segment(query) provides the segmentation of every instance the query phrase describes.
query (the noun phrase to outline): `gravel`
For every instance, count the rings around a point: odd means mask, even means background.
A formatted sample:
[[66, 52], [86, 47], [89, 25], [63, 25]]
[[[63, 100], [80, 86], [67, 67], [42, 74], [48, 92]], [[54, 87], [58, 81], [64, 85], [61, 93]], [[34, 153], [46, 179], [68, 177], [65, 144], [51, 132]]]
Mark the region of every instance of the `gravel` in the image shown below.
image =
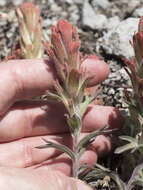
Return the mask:
[[83, 16], [82, 21], [83, 27], [88, 27], [92, 29], [100, 30], [104, 28], [103, 27], [107, 20], [105, 15], [101, 14], [99, 14], [95, 11], [94, 10], [90, 4], [89, 4], [88, 0], [85, 0], [83, 5], [82, 14]]
[[[129, 58], [133, 56], [134, 54], [133, 50], [129, 42], [131, 40], [134, 33], [135, 32], [136, 32], [138, 28], [138, 24], [139, 20], [138, 18], [133, 18], [131, 17], [119, 23], [119, 20], [115, 19], [115, 18], [110, 21], [109, 23], [112, 23], [112, 28], [109, 28], [108, 32], [104, 32], [104, 34], [98, 41], [98, 43], [100, 43], [99, 47], [101, 47], [105, 50], [107, 54], [113, 54], [117, 56]], [[108, 25], [107, 23], [106, 25]]]

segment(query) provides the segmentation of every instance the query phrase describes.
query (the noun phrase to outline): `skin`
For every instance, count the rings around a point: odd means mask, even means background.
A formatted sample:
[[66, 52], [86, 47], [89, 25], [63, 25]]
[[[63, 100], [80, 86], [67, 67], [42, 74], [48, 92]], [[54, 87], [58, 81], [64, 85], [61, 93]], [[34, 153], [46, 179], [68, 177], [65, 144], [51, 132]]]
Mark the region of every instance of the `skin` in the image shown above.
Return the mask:
[[[77, 189], [88, 190], [92, 189], [79, 180], [71, 179], [71, 161], [65, 154], [58, 151], [53, 148], [39, 150], [34, 147], [44, 144], [42, 138], [60, 143], [70, 147], [72, 146], [72, 142], [69, 133], [64, 116], [65, 110], [61, 103], [53, 103], [30, 100], [33, 98], [43, 94], [49, 89], [52, 89], [56, 76], [53, 65], [46, 60], [38, 59], [36, 60], [15, 60], [0, 64], [0, 135], [0, 189], [7, 190], [11, 189], [12, 190], [18, 189], [25, 190], [47, 190], [47, 186], [49, 190], [75, 190]], [[97, 105], [90, 105], [83, 119], [83, 125], [81, 138], [91, 132], [107, 124], [112, 128], [118, 128], [122, 126], [123, 121], [119, 111], [112, 107], [105, 107]], [[90, 165], [94, 164], [96, 162], [99, 155], [103, 155], [111, 150], [111, 143], [109, 137], [101, 135], [99, 135], [82, 157], [80, 161], [82, 163], [86, 163]], [[94, 59], [87, 59], [82, 65], [83, 69], [91, 75], [97, 76], [90, 82], [89, 86], [93, 86], [103, 81], [109, 75], [109, 69], [105, 62]]]

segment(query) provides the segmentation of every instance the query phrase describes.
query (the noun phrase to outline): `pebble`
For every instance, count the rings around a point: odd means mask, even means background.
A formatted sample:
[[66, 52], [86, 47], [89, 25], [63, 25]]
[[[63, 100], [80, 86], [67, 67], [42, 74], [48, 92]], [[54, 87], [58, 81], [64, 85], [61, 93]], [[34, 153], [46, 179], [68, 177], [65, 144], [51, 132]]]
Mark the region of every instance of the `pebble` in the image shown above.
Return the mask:
[[5, 6], [9, 1], [10, 0], [0, 0], [0, 6]]
[[106, 16], [102, 14], [97, 14], [89, 3], [88, 0], [85, 0], [83, 6], [83, 11], [82, 9], [83, 14], [82, 23], [84, 27], [88, 27], [92, 29], [101, 30], [106, 22], [107, 20]]
[[139, 7], [141, 8], [136, 9], [133, 14], [133, 16], [138, 17], [139, 17], [143, 16], [143, 7]]
[[43, 20], [42, 23], [42, 27], [46, 28], [47, 26], [51, 26], [52, 24], [52, 23], [51, 19], [45, 19], [47, 20]]
[[106, 22], [104, 25], [104, 28], [108, 30], [112, 30], [113, 28], [118, 26], [120, 23], [120, 18], [117, 16], [112, 16], [114, 17], [110, 17]]
[[129, 18], [127, 19], [122, 21], [119, 25], [114, 27], [106, 33], [103, 34], [105, 35], [98, 40], [99, 44], [98, 48], [102, 46], [106, 52], [108, 54], [112, 54], [123, 57], [129, 58], [135, 55], [133, 49], [130, 44], [129, 41], [132, 40], [133, 34], [137, 31], [138, 27], [139, 18]]
[[93, 0], [92, 3], [93, 6], [95, 7], [99, 7], [103, 9], [107, 9], [110, 5], [110, 2], [107, 0]]
[[[23, 4], [21, 3], [25, 0], [9, 0], [12, 4], [13, 2], [13, 5], [17, 6], [21, 4]], [[2, 0], [0, 0], [0, 1], [1, 1]]]

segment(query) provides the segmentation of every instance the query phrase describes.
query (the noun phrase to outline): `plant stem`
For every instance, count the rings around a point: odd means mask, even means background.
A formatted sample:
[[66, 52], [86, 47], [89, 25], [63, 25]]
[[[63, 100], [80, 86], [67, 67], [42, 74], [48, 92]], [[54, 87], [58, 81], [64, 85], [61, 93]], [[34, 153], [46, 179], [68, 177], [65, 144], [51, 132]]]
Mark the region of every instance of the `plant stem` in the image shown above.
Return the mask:
[[79, 166], [78, 151], [78, 145], [77, 147], [78, 143], [79, 131], [77, 130], [75, 130], [73, 137], [73, 151], [75, 156], [75, 160], [73, 161], [72, 170], [72, 174], [74, 178], [78, 178], [78, 172]]

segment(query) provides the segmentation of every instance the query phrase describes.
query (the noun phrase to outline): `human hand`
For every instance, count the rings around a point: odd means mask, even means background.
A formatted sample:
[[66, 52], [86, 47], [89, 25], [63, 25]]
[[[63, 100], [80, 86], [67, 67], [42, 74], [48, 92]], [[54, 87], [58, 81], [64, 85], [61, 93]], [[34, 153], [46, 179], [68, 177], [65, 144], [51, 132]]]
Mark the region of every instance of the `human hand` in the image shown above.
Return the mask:
[[[0, 126], [0, 151], [1, 155], [0, 160], [0, 179], [4, 179], [0, 185], [1, 189], [5, 190], [9, 189], [4, 186], [4, 181], [7, 181], [6, 185], [10, 187], [19, 188], [22, 184], [29, 185], [34, 189], [39, 188], [40, 190], [49, 189], [68, 189], [66, 185], [71, 186], [71, 189], [76, 189], [76, 180], [65, 176], [64, 174], [71, 176], [71, 163], [68, 157], [64, 154], [52, 148], [39, 150], [34, 147], [44, 144], [42, 137], [48, 140], [53, 140], [71, 147], [71, 141], [66, 124], [64, 116], [65, 110], [63, 106], [59, 103], [51, 103], [40, 101], [28, 100], [43, 94], [48, 89], [52, 89], [54, 81], [56, 76], [52, 64], [45, 64], [43, 60], [15, 60], [0, 64], [0, 73], [1, 77], [0, 82], [0, 113], [1, 117]], [[122, 120], [118, 111], [111, 107], [95, 106], [91, 105], [83, 120], [83, 131], [82, 136], [99, 128], [107, 124], [111, 127], [120, 127], [122, 124]], [[87, 150], [81, 159], [81, 163], [87, 163], [92, 165], [97, 159], [97, 155], [107, 152], [111, 149], [111, 144], [109, 138], [102, 135], [97, 137], [93, 144], [94, 150]], [[101, 82], [107, 77], [109, 70], [105, 63], [94, 59], [84, 61], [83, 65], [91, 75], [95, 74], [96, 76], [90, 85], [90, 87]], [[19, 179], [19, 183], [14, 182]]]

